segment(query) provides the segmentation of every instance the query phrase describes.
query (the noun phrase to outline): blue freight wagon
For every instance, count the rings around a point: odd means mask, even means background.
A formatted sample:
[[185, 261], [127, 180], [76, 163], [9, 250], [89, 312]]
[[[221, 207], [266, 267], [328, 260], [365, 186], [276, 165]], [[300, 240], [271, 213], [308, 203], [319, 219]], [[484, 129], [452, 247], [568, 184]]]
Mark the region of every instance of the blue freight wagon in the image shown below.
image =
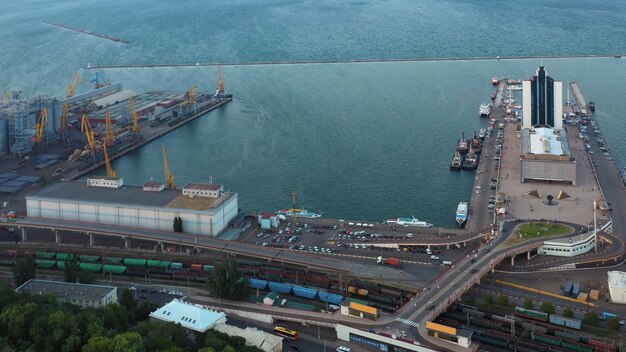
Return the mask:
[[333, 294], [323, 291], [319, 291], [319, 297], [320, 301], [325, 302], [327, 302], [333, 304], [338, 305], [343, 301], [344, 297], [345, 296], [334, 294]]
[[564, 296], [569, 297], [571, 294], [573, 287], [573, 283], [570, 281], [569, 283], [568, 281], [564, 288], [563, 293]]
[[268, 283], [268, 281], [264, 280], [254, 279], [253, 278], [249, 279], [250, 288], [260, 289], [264, 290], [267, 289]]
[[617, 315], [612, 313], [607, 312], [603, 312], [601, 318], [604, 320], [606, 320], [610, 318], [614, 318], [613, 317], [617, 318]]
[[579, 330], [581, 329], [581, 320], [569, 318], [553, 314], [552, 313], [549, 317], [550, 324], [551, 323], [557, 325], [563, 326], [574, 329]]
[[318, 294], [318, 290], [302, 287], [298, 286], [294, 286], [293, 289], [295, 295], [301, 297], [307, 298], [310, 299], [314, 299], [316, 298]]
[[268, 284], [269, 290], [285, 294], [291, 294], [293, 289], [293, 285], [289, 284], [270, 281]]
[[573, 298], [577, 298], [580, 292], [580, 284], [578, 283], [574, 283], [573, 286], [571, 297]]

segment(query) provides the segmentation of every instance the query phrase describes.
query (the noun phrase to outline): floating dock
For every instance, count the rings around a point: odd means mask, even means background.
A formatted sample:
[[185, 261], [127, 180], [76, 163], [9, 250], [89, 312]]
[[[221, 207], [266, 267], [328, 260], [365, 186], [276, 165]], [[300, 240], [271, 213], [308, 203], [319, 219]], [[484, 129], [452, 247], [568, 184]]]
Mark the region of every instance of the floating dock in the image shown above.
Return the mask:
[[577, 82], [569, 82], [569, 88], [573, 96], [575, 101], [578, 108], [578, 112], [583, 115], [589, 116], [591, 112], [589, 108], [588, 103], [583, 94]]
[[56, 23], [44, 20], [43, 21], [44, 23], [61, 28], [71, 30], [76, 32], [85, 34], [112, 41], [127, 44], [131, 43], [127, 40], [107, 35], [94, 32], [89, 30], [78, 28], [63, 24]]

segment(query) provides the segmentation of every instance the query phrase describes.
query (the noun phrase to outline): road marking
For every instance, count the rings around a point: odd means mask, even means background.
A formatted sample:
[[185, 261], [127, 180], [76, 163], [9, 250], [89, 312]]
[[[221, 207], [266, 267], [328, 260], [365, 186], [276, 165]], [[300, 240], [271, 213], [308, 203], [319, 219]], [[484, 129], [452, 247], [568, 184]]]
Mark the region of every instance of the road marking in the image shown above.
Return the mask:
[[419, 323], [416, 322], [411, 320], [399, 317], [395, 320], [397, 321], [414, 327], [419, 327]]

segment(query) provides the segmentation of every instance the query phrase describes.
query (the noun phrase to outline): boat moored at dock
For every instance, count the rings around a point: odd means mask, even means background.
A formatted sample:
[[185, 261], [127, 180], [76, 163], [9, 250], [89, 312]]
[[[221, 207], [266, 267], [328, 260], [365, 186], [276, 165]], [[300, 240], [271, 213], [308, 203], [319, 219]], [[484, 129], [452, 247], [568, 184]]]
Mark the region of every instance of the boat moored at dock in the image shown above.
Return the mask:
[[457, 207], [456, 216], [456, 221], [459, 225], [459, 226], [466, 222], [467, 218], [467, 214], [468, 208], [467, 202], [460, 202]]
[[284, 210], [279, 210], [277, 213], [284, 216], [289, 217], [293, 217], [312, 218], [319, 218], [323, 215], [320, 214], [314, 213], [303, 209], [291, 208], [292, 209]]
[[432, 224], [425, 221], [421, 221], [414, 217], [410, 217], [412, 218], [402, 218], [390, 219], [385, 221], [386, 224], [395, 224], [401, 226], [410, 227], [408, 226], [414, 227], [418, 227], [429, 228], [434, 226]]
[[464, 137], [464, 133], [463, 132], [462, 138], [458, 141], [457, 146], [457, 151], [462, 154], [464, 154], [468, 152], [469, 150], [469, 141]]
[[472, 152], [476, 154], [480, 154], [482, 150], [482, 143], [480, 138], [475, 133], [474, 137], [471, 139], [470, 144], [470, 148]]
[[488, 117], [491, 113], [492, 108], [492, 104], [485, 104], [484, 102], [480, 105], [479, 109], [479, 113], [480, 117]]
[[461, 170], [462, 167], [463, 157], [460, 153], [458, 151], [454, 153], [450, 166], [450, 169], [453, 170]]
[[470, 149], [470, 151], [465, 157], [462, 163], [462, 169], [467, 170], [476, 170], [478, 166], [478, 157], [474, 151]]
[[478, 136], [482, 141], [485, 138], [486, 134], [486, 130], [485, 128], [481, 128], [479, 132]]

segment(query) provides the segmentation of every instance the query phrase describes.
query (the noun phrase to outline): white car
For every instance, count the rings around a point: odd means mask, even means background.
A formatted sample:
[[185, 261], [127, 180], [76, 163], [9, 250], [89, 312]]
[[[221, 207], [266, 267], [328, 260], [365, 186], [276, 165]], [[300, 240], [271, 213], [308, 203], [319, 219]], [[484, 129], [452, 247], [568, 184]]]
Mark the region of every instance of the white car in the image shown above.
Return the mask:
[[412, 238], [415, 236], [411, 233], [409, 233], [405, 236], [408, 238]]

